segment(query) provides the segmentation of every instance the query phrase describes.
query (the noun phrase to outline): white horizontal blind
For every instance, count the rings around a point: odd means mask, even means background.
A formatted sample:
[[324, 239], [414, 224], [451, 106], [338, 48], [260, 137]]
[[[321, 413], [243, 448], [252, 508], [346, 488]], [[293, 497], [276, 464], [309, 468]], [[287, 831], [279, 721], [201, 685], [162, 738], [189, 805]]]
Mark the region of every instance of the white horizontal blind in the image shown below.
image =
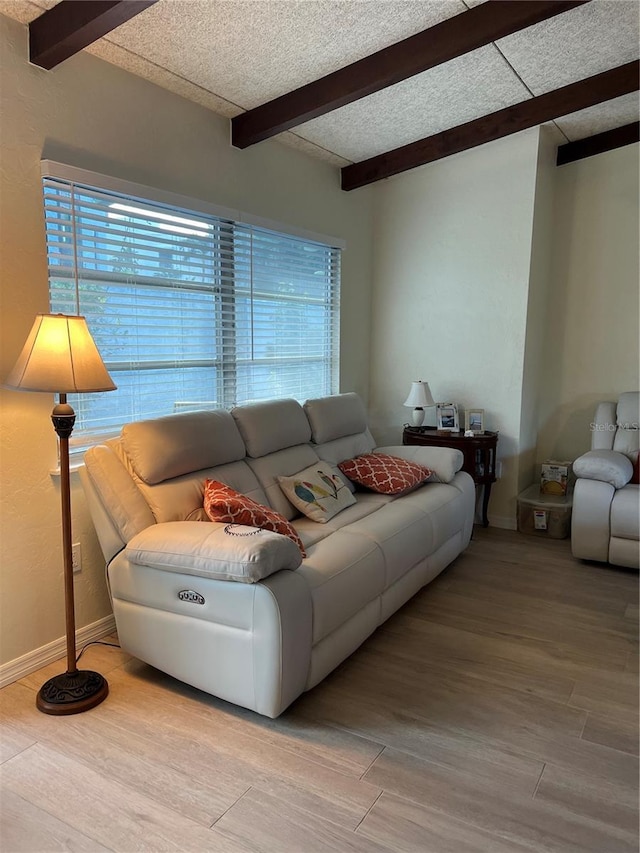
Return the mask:
[[123, 423], [188, 410], [222, 407], [271, 398], [292, 397], [300, 400], [337, 391], [339, 311], [340, 250], [320, 243], [194, 211], [185, 210], [47, 176], [43, 181], [52, 312], [84, 314], [108, 369], [119, 389], [113, 393], [77, 395], [72, 401], [78, 416], [72, 442], [78, 450], [118, 432]]

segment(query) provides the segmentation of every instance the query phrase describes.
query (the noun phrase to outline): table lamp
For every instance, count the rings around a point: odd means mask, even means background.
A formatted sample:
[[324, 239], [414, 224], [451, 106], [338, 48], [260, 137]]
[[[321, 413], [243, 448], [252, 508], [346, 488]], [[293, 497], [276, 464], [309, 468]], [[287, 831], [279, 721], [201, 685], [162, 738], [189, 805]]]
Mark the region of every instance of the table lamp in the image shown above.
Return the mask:
[[37, 694], [36, 705], [41, 712], [56, 715], [67, 715], [82, 712], [94, 707], [104, 700], [108, 693], [108, 684], [100, 673], [77, 669], [76, 658], [69, 465], [69, 440], [75, 421], [74, 409], [67, 403], [67, 394], [115, 390], [116, 387], [108, 373], [83, 317], [77, 316], [38, 314], [19, 358], [5, 382], [5, 387], [21, 391], [53, 392], [59, 394], [59, 403], [53, 408], [52, 419], [54, 428], [59, 437], [63, 557], [66, 627], [67, 671], [48, 680]]
[[412, 418], [412, 426], [417, 427], [422, 426], [424, 419], [424, 407], [431, 407], [436, 405], [431, 394], [429, 386], [427, 382], [413, 380], [410, 391], [404, 406], [413, 407]]

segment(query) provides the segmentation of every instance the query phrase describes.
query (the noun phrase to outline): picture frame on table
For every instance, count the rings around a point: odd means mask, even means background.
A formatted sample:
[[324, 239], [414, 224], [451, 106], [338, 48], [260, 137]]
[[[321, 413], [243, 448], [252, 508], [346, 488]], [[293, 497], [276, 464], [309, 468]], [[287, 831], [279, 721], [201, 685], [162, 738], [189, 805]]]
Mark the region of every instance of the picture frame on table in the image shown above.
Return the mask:
[[477, 435], [481, 435], [484, 434], [484, 409], [468, 409], [465, 414], [465, 431], [470, 431]]
[[457, 404], [449, 403], [439, 403], [437, 406], [437, 430], [443, 432], [459, 432], [459, 417]]

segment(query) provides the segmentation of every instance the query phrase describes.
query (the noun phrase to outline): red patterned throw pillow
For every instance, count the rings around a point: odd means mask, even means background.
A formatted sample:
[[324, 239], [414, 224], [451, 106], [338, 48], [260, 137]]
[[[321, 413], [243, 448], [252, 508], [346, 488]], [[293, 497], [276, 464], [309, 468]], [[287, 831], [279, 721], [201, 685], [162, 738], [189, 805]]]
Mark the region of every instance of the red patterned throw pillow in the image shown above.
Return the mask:
[[398, 495], [409, 491], [424, 482], [433, 474], [429, 468], [401, 458], [379, 453], [373, 453], [360, 456], [341, 462], [338, 466], [348, 479], [374, 491], [383, 494]]
[[211, 480], [206, 480], [204, 486], [204, 507], [208, 517], [211, 521], [224, 522], [250, 526], [268, 530], [287, 536], [293, 540], [299, 547], [304, 558], [306, 553], [301, 539], [291, 524], [281, 515], [272, 509], [256, 502], [219, 481]]
[[632, 464], [633, 464], [633, 472], [632, 477], [630, 481], [632, 484], [636, 484], [640, 485], [640, 452], [636, 452], [635, 459]]

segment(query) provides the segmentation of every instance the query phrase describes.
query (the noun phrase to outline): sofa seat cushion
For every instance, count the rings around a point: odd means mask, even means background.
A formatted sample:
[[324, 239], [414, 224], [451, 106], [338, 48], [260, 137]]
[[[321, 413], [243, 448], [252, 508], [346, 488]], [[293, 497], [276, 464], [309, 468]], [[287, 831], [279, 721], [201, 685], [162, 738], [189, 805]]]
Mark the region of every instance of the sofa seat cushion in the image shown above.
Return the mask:
[[431, 528], [432, 544], [430, 553], [435, 552], [456, 533], [460, 530], [462, 525], [461, 520], [466, 512], [464, 495], [454, 484], [434, 483], [427, 483], [426, 485], [401, 498], [403, 506], [413, 506], [421, 510], [426, 518], [426, 524]]
[[317, 643], [361, 610], [372, 601], [380, 597], [384, 587], [385, 570], [383, 554], [376, 542], [368, 537], [338, 530], [310, 547], [306, 558], [296, 572], [305, 579], [311, 592], [313, 616], [313, 644]]
[[325, 538], [335, 531], [343, 528], [364, 517], [369, 515], [392, 500], [391, 496], [381, 495], [371, 492], [360, 492], [356, 494], [356, 502], [323, 524], [319, 524], [303, 516], [295, 519], [291, 522], [302, 539], [305, 548]]
[[624, 539], [640, 540], [640, 485], [629, 484], [615, 493], [612, 501], [610, 514], [611, 524], [611, 536]]
[[415, 504], [408, 504], [404, 496], [401, 500], [393, 501], [343, 529], [345, 533], [356, 534], [376, 545], [382, 555], [384, 563], [384, 591], [420, 561], [434, 551], [432, 527], [422, 508]]

